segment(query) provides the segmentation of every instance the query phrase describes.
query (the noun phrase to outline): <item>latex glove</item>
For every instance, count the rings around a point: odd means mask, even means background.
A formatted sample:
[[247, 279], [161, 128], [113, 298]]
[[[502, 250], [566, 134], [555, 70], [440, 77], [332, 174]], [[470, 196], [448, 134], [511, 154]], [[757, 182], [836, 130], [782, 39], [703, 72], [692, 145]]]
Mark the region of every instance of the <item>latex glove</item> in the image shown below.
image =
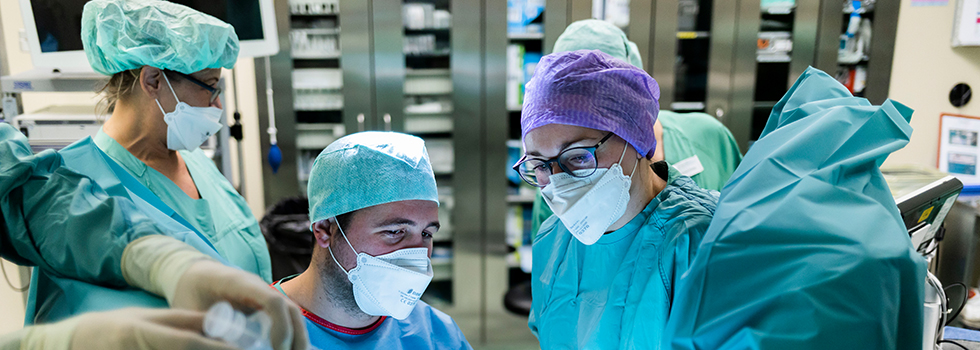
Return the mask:
[[108, 312], [87, 313], [54, 324], [38, 325], [27, 327], [16, 333], [4, 336], [0, 342], [0, 348], [5, 349], [38, 350], [96, 349], [104, 350], [197, 349], [234, 350], [231, 346], [221, 341], [207, 338], [201, 333], [204, 313], [190, 310], [127, 308]]
[[141, 238], [129, 244], [123, 254], [122, 264], [123, 276], [131, 285], [165, 297], [171, 307], [201, 311], [205, 311], [216, 302], [224, 300], [247, 314], [259, 310], [264, 311], [271, 319], [270, 343], [275, 350], [306, 350], [309, 346], [304, 317], [298, 307], [256, 275], [217, 262], [184, 243], [167, 236], [155, 235]]
[[255, 310], [263, 310], [273, 321], [270, 333], [270, 344], [277, 350], [308, 350], [309, 344], [305, 319], [298, 307], [281, 293], [267, 284], [258, 276], [208, 260], [193, 264], [182, 276], [171, 303], [173, 307], [201, 310], [206, 310], [215, 303], [224, 300], [248, 314]]

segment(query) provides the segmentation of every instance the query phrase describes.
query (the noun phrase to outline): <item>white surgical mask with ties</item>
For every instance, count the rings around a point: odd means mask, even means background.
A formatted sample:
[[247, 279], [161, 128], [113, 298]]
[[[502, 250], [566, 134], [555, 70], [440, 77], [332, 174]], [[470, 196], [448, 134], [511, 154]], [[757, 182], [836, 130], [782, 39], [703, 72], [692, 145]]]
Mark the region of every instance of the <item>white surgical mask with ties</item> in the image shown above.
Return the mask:
[[[638, 160], [629, 176], [624, 175], [621, 165], [628, 147], [624, 146], [620, 161], [607, 169], [597, 169], [588, 177], [576, 177], [566, 173], [553, 174], [549, 177], [550, 183], [541, 190], [542, 196], [547, 204], [576, 239], [587, 246], [596, 243], [606, 230], [624, 214], [628, 203], [632, 177], [635, 172]], [[587, 169], [576, 171], [584, 174], [592, 170]]]
[[220, 121], [223, 113], [221, 109], [212, 106], [206, 107], [193, 107], [179, 100], [167, 77], [163, 74], [164, 78], [178, 102], [174, 111], [169, 113], [165, 112], [157, 98], [156, 102], [164, 116], [164, 120], [167, 125], [167, 147], [171, 150], [194, 150], [198, 148], [210, 137], [221, 129], [222, 125]]
[[358, 253], [347, 238], [338, 222], [338, 228], [350, 248], [357, 256], [357, 266], [347, 272], [333, 254], [332, 249], [328, 245], [328, 250], [336, 264], [346, 273], [353, 286], [355, 300], [358, 306], [364, 313], [374, 316], [390, 316], [401, 321], [408, 317], [431, 280], [433, 275], [432, 267], [427, 248], [408, 248], [377, 256], [372, 256], [362, 252]]

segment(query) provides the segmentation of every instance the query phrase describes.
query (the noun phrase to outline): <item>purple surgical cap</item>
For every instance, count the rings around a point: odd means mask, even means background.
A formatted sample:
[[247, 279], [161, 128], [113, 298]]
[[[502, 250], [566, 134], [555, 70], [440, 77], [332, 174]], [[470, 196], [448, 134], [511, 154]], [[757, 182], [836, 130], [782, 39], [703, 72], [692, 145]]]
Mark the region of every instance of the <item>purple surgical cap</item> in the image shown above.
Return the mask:
[[654, 125], [659, 112], [660, 89], [656, 81], [643, 70], [597, 50], [579, 50], [551, 54], [543, 57], [537, 66], [533, 76], [527, 85], [521, 119], [522, 141], [532, 129], [551, 124], [560, 124], [583, 127], [611, 132], [624, 139], [646, 158], [653, 157], [657, 141], [654, 135]]

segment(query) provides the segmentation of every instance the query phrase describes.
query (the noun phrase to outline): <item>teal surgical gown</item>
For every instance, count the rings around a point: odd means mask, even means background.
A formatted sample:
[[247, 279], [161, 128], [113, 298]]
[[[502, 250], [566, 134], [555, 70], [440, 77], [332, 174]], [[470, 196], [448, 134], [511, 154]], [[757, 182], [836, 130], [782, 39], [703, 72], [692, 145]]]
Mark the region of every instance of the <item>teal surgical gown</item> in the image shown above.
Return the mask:
[[96, 144], [108, 155], [182, 217], [188, 221], [212, 243], [220, 255], [236, 266], [246, 271], [254, 273], [271, 283], [271, 263], [267, 245], [256, 220], [244, 200], [214, 165], [213, 161], [200, 150], [179, 151], [197, 188], [201, 198], [196, 200], [189, 197], [171, 180], [141, 161], [101, 130], [94, 138]]
[[0, 250], [4, 258], [22, 265], [30, 265], [68, 277], [118, 287], [126, 286], [120, 267], [122, 252], [129, 242], [160, 230], [153, 221], [139, 212], [136, 205], [128, 198], [112, 196], [90, 178], [66, 168], [60, 154], [50, 151], [33, 154], [25, 136], [8, 124], [0, 123], [0, 219]]
[[[679, 113], [662, 110], [657, 114], [663, 128], [663, 140], [657, 140], [663, 143], [665, 159], [670, 166], [677, 169], [680, 173], [689, 177], [701, 188], [720, 191], [724, 186], [741, 161], [742, 155], [732, 134], [723, 124], [713, 117], [704, 113]], [[553, 214], [538, 190], [532, 210], [532, 233], [537, 233], [541, 224]]]
[[[306, 325], [311, 345], [319, 349], [366, 349], [407, 350], [422, 349], [449, 350], [472, 349], [459, 328], [451, 317], [420, 300], [406, 319], [400, 321], [390, 317], [383, 317], [375, 324], [363, 329], [350, 329], [333, 324], [304, 309], [303, 313], [306, 319]], [[272, 285], [285, 295], [280, 286], [282, 280]]]
[[120, 262], [123, 250], [132, 240], [151, 234], [162, 234], [176, 238], [223, 262], [207, 241], [140, 185], [97, 148], [88, 137], [58, 152], [46, 151], [33, 155], [25, 137], [7, 124], [0, 123], [0, 219], [0, 251], [3, 257], [20, 264], [35, 266], [27, 308], [26, 323], [52, 322], [80, 313], [132, 306], [165, 307], [167, 302], [157, 296], [128, 287], [121, 274]]
[[645, 208], [622, 228], [606, 234], [592, 246], [581, 244], [555, 216], [546, 221], [533, 244], [532, 303], [529, 325], [543, 349], [652, 349], [658, 347], [672, 302], [674, 282], [688, 266], [714, 213], [718, 193], [698, 188], [691, 179], [671, 168], [668, 184]]
[[806, 71], [781, 101], [775, 106], [760, 139], [753, 145], [723, 191], [714, 217], [689, 270], [678, 280], [662, 349], [922, 349], [925, 260], [916, 253], [879, 166], [890, 153], [907, 145], [912, 130], [908, 122], [912, 110], [890, 100], [878, 108], [862, 98], [853, 98], [847, 89], [830, 76], [812, 68]]

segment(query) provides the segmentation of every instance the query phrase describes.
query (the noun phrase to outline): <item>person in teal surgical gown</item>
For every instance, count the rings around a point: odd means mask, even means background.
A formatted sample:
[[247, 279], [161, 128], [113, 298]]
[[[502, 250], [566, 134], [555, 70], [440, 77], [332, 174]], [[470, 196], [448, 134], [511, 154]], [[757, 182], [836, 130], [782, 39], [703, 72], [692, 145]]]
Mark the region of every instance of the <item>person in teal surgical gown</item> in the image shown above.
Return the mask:
[[[59, 151], [71, 169], [100, 183], [103, 188], [124, 188], [170, 218], [180, 226], [170, 232], [188, 232], [202, 252], [213, 252], [217, 258], [271, 282], [271, 268], [268, 250], [257, 224], [245, 202], [217, 170], [213, 163], [198, 146], [222, 127], [219, 92], [215, 87], [221, 68], [231, 68], [238, 56], [238, 40], [233, 28], [226, 23], [184, 6], [164, 1], [132, 0], [94, 0], [85, 4], [82, 16], [81, 36], [86, 54], [94, 71], [111, 76], [104, 90], [111, 115], [94, 139], [87, 138]], [[25, 323], [53, 322], [78, 313], [130, 306], [162, 307], [167, 303], [157, 296], [94, 286], [46, 269], [36, 269], [33, 276]]]
[[888, 155], [908, 144], [912, 130], [909, 121], [913, 110], [890, 99], [880, 106], [872, 106], [866, 99], [853, 97], [844, 86], [822, 71], [809, 68], [775, 106], [762, 133], [721, 194], [716, 213], [689, 270], [677, 282], [672, 307], [661, 349], [899, 349], [904, 350], [923, 349], [923, 300], [926, 262], [914, 249], [894, 199], [879, 168]]
[[[667, 110], [660, 110], [655, 124], [654, 131], [658, 141], [657, 150], [652, 158], [654, 161], [665, 160], [672, 168], [676, 168], [680, 173], [689, 177], [701, 188], [721, 191], [743, 157], [731, 132], [717, 119], [707, 114], [699, 112], [680, 113]], [[642, 69], [642, 61], [639, 51], [634, 43], [629, 41], [625, 33], [613, 24], [602, 20], [587, 19], [574, 22], [568, 26], [555, 42], [554, 52], [560, 52], [580, 50], [599, 50]], [[537, 191], [532, 211], [532, 235], [536, 234], [544, 221], [553, 214], [541, 196]]]
[[202, 236], [177, 218], [122, 169], [113, 169], [111, 160], [86, 138], [58, 152], [46, 151], [34, 155], [25, 136], [9, 125], [0, 122], [0, 256], [21, 265], [36, 266], [33, 284], [27, 312], [45, 316], [41, 321], [9, 334], [0, 335], [0, 349], [208, 349], [230, 350], [230, 346], [201, 335], [201, 321], [207, 308], [217, 300], [225, 300], [239, 306], [262, 310], [271, 317], [270, 341], [276, 350], [305, 350], [308, 344], [299, 309], [266, 286], [265, 282], [255, 275], [227, 265]]
[[222, 127], [220, 91], [217, 87], [222, 68], [232, 68], [238, 58], [239, 42], [232, 26], [213, 17], [175, 3], [157, 1], [97, 0], [85, 4], [82, 20], [82, 40], [87, 58], [96, 72], [112, 76], [104, 89], [111, 114], [94, 140], [103, 151], [206, 237], [220, 255], [236, 266], [254, 273], [271, 282], [271, 264], [267, 246], [256, 220], [244, 200], [199, 147]]
[[718, 193], [699, 188], [692, 180], [664, 162], [652, 161], [658, 140], [654, 136], [654, 126], [659, 110], [659, 89], [656, 82], [641, 69], [599, 51], [580, 50], [550, 54], [542, 59], [528, 85], [521, 123], [526, 154], [514, 167], [529, 184], [540, 187], [543, 198], [555, 215], [544, 222], [533, 244], [532, 303], [529, 325], [543, 348], [600, 349], [649, 349], [658, 347], [674, 297], [673, 285], [693, 257], [714, 212]]

